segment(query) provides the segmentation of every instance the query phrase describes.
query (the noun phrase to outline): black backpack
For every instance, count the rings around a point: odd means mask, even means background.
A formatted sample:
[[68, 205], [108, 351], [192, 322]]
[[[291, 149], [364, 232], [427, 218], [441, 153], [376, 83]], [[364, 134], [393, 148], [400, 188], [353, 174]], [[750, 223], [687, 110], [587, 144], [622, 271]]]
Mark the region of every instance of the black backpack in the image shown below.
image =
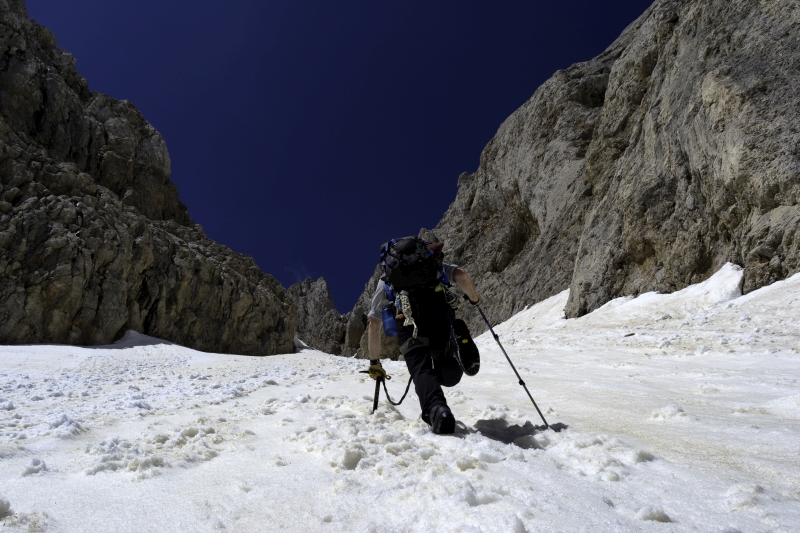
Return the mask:
[[429, 250], [427, 241], [412, 236], [399, 239], [393, 239], [381, 246], [381, 264], [384, 274], [381, 279], [396, 292], [425, 287], [436, 287], [440, 282], [443, 272], [441, 257], [437, 258], [433, 250]]

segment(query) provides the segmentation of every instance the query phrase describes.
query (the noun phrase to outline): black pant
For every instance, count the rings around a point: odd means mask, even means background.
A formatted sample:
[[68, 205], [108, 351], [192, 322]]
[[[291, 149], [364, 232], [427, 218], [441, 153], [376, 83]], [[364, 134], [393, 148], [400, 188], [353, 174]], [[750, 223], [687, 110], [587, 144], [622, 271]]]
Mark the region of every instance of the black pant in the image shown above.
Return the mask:
[[[417, 348], [406, 353], [404, 357], [415, 387], [424, 416], [435, 404], [447, 404], [441, 386], [451, 387], [460, 382], [463, 372], [460, 366], [450, 350], [452, 323], [455, 313], [446, 302], [443, 292], [418, 291], [411, 294], [412, 315], [418, 327], [418, 336], [429, 339], [429, 345]], [[402, 346], [413, 334], [413, 326], [405, 326], [398, 329], [398, 340]]]
[[448, 353], [443, 353], [438, 360], [434, 361], [429, 347], [420, 347], [409, 352], [404, 356], [408, 369], [413, 381], [423, 415], [429, 412], [432, 407], [437, 404], [447, 404], [441, 386], [452, 387], [460, 382], [463, 372], [455, 358]]

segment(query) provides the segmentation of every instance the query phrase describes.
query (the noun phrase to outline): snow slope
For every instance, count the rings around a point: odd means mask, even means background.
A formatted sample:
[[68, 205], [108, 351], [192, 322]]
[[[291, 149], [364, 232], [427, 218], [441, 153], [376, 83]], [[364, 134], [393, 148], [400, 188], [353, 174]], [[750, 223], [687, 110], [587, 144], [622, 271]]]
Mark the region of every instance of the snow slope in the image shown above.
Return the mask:
[[[563, 320], [566, 291], [522, 312], [495, 329], [550, 423], [569, 426], [561, 432], [538, 430], [541, 421], [490, 335], [478, 338], [484, 362], [480, 373], [446, 392], [460, 425], [455, 436], [435, 436], [420, 419], [414, 391], [398, 409], [383, 401], [375, 415], [370, 414], [373, 383], [360, 373], [366, 363], [307, 350], [297, 354], [260, 358], [202, 353], [131, 332], [120, 343], [106, 347], [0, 346], [0, 523], [5, 531], [101, 532], [192, 531], [495, 532], [550, 531], [800, 531], [800, 373], [797, 324], [800, 313], [800, 275], [740, 297], [741, 270], [729, 264], [708, 281], [673, 294], [619, 299], [580, 319]], [[408, 378], [403, 363], [388, 362], [390, 394], [399, 397]]]

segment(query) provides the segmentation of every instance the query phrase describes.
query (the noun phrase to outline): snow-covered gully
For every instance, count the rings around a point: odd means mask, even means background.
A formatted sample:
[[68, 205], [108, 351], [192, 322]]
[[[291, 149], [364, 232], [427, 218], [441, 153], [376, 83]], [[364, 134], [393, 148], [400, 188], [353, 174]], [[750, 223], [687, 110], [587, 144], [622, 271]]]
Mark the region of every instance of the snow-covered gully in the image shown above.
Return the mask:
[[[566, 291], [520, 313], [495, 329], [550, 423], [569, 426], [561, 432], [536, 430], [539, 419], [491, 336], [481, 335], [482, 370], [446, 393], [459, 423], [456, 436], [435, 436], [420, 419], [414, 391], [398, 409], [384, 401], [371, 416], [372, 382], [361, 373], [365, 363], [315, 352], [260, 358], [202, 353], [130, 332], [119, 344], [104, 347], [0, 346], [0, 531], [106, 532], [187, 531], [476, 532], [597, 531], [800, 531], [800, 275], [741, 297], [741, 270], [728, 264], [707, 281], [670, 295], [649, 294], [619, 299], [580, 319], [563, 320]], [[403, 363], [388, 363], [391, 393], [399, 394], [407, 376]]]

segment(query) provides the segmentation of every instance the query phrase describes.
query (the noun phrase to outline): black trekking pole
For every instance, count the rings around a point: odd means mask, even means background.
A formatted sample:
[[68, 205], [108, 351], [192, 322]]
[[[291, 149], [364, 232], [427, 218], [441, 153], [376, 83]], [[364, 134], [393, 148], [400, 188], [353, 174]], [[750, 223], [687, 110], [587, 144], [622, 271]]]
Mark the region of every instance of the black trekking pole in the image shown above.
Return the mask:
[[517, 377], [520, 385], [524, 388], [526, 392], [544, 423], [546, 428], [549, 429], [550, 427], [528, 389], [508, 355], [500, 342], [499, 337], [494, 331], [487, 318], [481, 308], [476, 305], [477, 308], [480, 314], [487, 325], [494, 338], [500, 347], [507, 360]]

